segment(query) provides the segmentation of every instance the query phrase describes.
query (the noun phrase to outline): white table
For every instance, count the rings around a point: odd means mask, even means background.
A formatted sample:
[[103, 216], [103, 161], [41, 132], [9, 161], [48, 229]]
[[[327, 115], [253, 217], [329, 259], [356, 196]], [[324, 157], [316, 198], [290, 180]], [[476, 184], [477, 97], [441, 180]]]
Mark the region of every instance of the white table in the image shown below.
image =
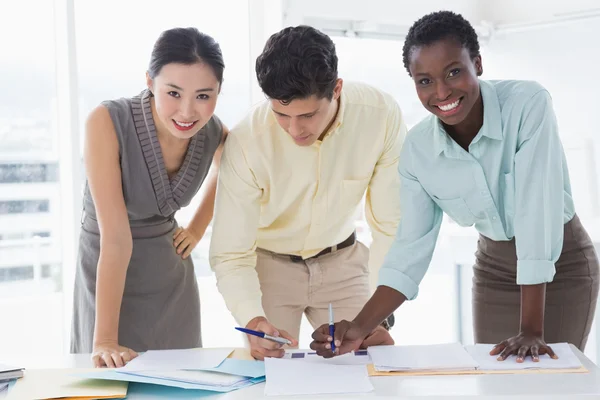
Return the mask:
[[[600, 369], [573, 346], [574, 351], [590, 372], [585, 374], [578, 373], [568, 374], [491, 375], [424, 376], [420, 377], [371, 377], [375, 392], [359, 395], [271, 397], [264, 397], [264, 383], [229, 393], [201, 398], [220, 400], [239, 400], [287, 398], [291, 400], [308, 398], [313, 399], [351, 399], [386, 398], [420, 400], [462, 400], [469, 397], [479, 397], [490, 400], [583, 400], [600, 399]], [[22, 366], [29, 369], [40, 368], [87, 368], [92, 366], [89, 355], [71, 355], [59, 360], [53, 359], [44, 359], [41, 354], [34, 358], [21, 357], [17, 359], [2, 359], [2, 362]], [[127, 400], [142, 400], [151, 399], [128, 395]], [[160, 400], [156, 396], [151, 400]]]

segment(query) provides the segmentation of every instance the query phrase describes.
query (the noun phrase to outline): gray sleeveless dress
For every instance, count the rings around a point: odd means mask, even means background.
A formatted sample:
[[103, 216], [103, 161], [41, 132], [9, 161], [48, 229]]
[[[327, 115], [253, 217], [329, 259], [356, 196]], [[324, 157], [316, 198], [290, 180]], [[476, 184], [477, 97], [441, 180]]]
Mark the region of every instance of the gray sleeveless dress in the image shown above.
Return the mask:
[[[222, 138], [223, 127], [216, 115], [190, 140], [184, 161], [177, 175], [171, 179], [167, 175], [151, 112], [150, 93], [146, 90], [136, 97], [104, 102], [110, 114], [118, 137], [123, 191], [133, 238], [133, 250], [127, 272], [118, 331], [119, 344], [137, 351], [160, 349], [192, 348], [201, 346], [200, 300], [191, 257], [183, 260], [173, 245], [173, 234], [178, 225], [174, 218], [175, 212], [189, 203], [200, 187], [208, 172], [215, 152]], [[100, 251], [100, 235], [93, 200], [86, 182], [84, 197], [84, 213], [80, 235], [78, 261], [75, 280], [74, 305], [71, 344], [71, 353], [88, 353], [92, 352], [95, 317], [95, 298], [97, 265]]]

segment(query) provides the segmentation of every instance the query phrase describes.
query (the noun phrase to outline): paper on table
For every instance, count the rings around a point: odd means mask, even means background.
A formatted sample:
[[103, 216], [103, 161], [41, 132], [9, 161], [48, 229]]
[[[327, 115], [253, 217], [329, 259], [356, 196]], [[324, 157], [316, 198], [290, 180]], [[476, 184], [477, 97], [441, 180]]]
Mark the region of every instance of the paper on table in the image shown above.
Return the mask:
[[489, 353], [494, 346], [491, 344], [480, 344], [465, 346], [466, 350], [475, 360], [479, 365], [479, 369], [484, 370], [513, 370], [536, 369], [576, 369], [582, 367], [582, 363], [572, 350], [568, 343], [558, 343], [554, 344], [549, 344], [559, 358], [553, 359], [547, 355], [541, 355], [538, 362], [533, 362], [530, 357], [526, 357], [523, 363], [516, 363], [515, 356], [511, 356], [504, 361], [498, 361], [496, 356], [490, 356]]
[[126, 366], [116, 369], [123, 372], [135, 371], [148, 371], [171, 370], [183, 369], [194, 370], [202, 370], [217, 367], [234, 350], [230, 349], [217, 349], [198, 348], [194, 349], [168, 350], [151, 350], [144, 353], [132, 360]]
[[132, 382], [143, 383], [173, 387], [185, 389], [189, 389], [204, 390], [213, 392], [227, 392], [253, 385], [260, 382], [264, 381], [264, 378], [252, 378], [231, 386], [224, 386], [204, 385], [186, 382], [135, 375], [128, 373], [117, 372], [116, 370], [98, 369], [82, 373], [77, 373], [77, 376], [93, 379], [98, 379], [111, 381]]
[[69, 369], [50, 369], [46, 370], [27, 370], [23, 378], [19, 379], [9, 392], [5, 400], [40, 399], [52, 399], [76, 397], [76, 398], [105, 399], [124, 398], [127, 393], [127, 382], [113, 382], [109, 381], [84, 379], [73, 375], [77, 372], [81, 372], [81, 370]]
[[403, 346], [373, 346], [368, 348], [368, 352], [377, 371], [445, 371], [450, 370], [454, 371], [475, 370], [478, 365], [461, 344], [457, 343], [451, 343], [447, 344]]
[[234, 375], [226, 374], [220, 372], [193, 370], [172, 370], [168, 371], [151, 371], [125, 372], [128, 374], [153, 378], [204, 385], [218, 386], [222, 386], [226, 387], [238, 384], [247, 380], [248, 378]]
[[367, 365], [371, 363], [371, 358], [366, 350], [361, 350], [353, 352], [327, 359], [319, 356], [315, 352], [308, 350], [288, 350], [283, 358], [285, 359], [300, 360], [307, 362], [340, 365]]
[[266, 358], [265, 363], [267, 382], [265, 388], [265, 395], [302, 395], [325, 394], [366, 393], [372, 391], [373, 387], [368, 377], [366, 367], [361, 365], [338, 365], [306, 362], [289, 359]]
[[264, 362], [255, 360], [238, 359], [226, 358], [218, 367], [214, 368], [206, 369], [207, 370], [225, 373], [235, 375], [253, 378], [256, 378], [265, 376], [265, 371]]
[[19, 378], [23, 376], [23, 368], [11, 366], [3, 364], [0, 364], [0, 380], [14, 379]]

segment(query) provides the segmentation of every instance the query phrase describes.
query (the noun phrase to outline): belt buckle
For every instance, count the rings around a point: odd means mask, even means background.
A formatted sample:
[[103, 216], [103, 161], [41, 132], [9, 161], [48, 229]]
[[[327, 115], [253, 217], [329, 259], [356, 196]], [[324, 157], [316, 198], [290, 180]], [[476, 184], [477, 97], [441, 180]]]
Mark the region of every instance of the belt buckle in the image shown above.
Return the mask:
[[292, 262], [302, 262], [303, 260], [304, 259], [300, 256], [296, 255], [291, 255], [289, 256]]

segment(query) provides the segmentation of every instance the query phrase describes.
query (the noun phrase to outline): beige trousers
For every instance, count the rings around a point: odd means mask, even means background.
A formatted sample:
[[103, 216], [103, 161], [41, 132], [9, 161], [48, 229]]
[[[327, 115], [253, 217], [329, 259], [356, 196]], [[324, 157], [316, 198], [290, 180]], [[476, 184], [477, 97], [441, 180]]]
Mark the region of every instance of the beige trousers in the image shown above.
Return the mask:
[[363, 244], [357, 241], [352, 246], [315, 258], [294, 262], [289, 256], [258, 249], [257, 270], [262, 292], [262, 304], [268, 320], [277, 328], [285, 330], [294, 337], [299, 337], [302, 315], [306, 314], [308, 320], [314, 328], [328, 322], [328, 305], [332, 304], [336, 321], [353, 319], [359, 312], [370, 297], [368, 262], [370, 250]]

